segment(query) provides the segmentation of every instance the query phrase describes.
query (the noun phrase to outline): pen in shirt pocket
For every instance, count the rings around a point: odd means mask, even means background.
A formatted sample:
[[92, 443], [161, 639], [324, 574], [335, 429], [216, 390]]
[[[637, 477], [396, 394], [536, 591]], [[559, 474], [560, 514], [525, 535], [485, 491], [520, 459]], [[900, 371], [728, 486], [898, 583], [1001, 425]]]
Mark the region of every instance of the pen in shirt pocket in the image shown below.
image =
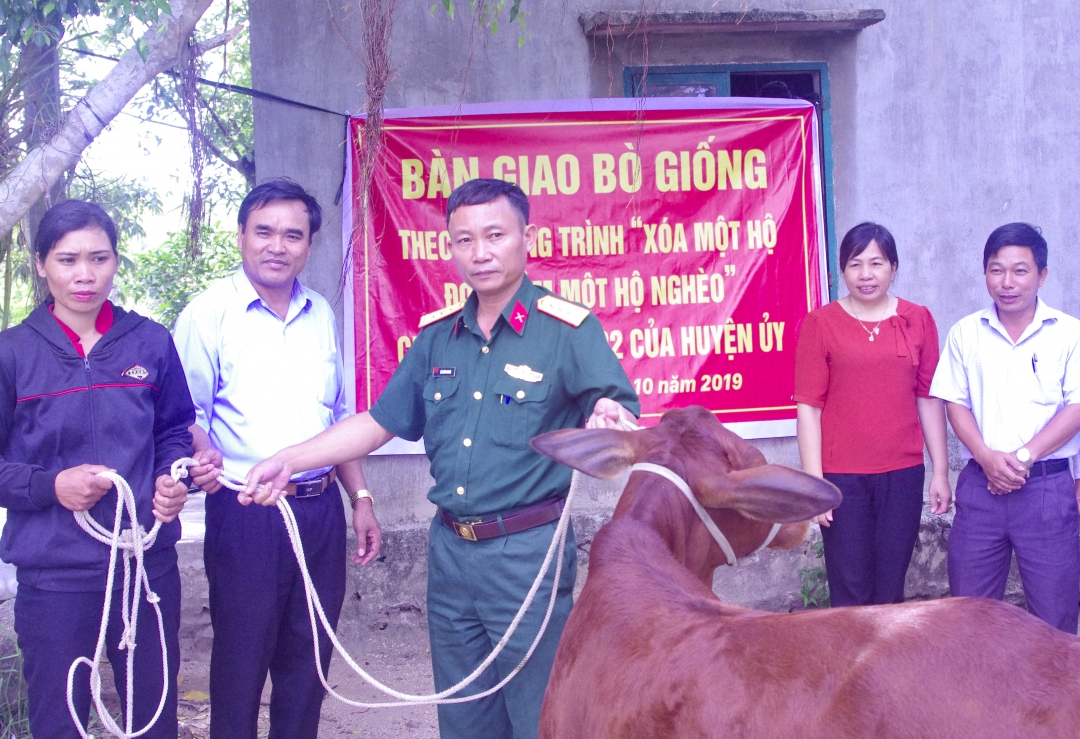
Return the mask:
[[1033, 373], [1037, 372], [1036, 368], [1038, 360], [1037, 355], [1033, 353], [1032, 357], [1031, 362]]

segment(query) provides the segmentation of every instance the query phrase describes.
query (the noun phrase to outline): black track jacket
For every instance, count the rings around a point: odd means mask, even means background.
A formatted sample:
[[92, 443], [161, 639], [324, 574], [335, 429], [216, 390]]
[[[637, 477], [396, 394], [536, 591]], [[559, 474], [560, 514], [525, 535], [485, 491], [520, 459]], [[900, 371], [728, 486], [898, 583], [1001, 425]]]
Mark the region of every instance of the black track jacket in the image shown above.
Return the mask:
[[[85, 358], [81, 357], [43, 303], [21, 324], [0, 333], [0, 504], [9, 510], [0, 545], [0, 558], [17, 566], [19, 584], [55, 591], [97, 591], [105, 588], [109, 548], [80, 530], [71, 512], [58, 503], [53, 485], [58, 472], [82, 464], [100, 464], [114, 469], [129, 483], [136, 497], [139, 522], [148, 530], [156, 522], [151, 512], [155, 481], [177, 459], [192, 454], [189, 428], [196, 418], [183, 370], [167, 328], [144, 317], [114, 306], [114, 322]], [[163, 526], [145, 561], [148, 576], [154, 579], [176, 565], [175, 544], [181, 534], [178, 520]], [[117, 495], [115, 487], [89, 511], [107, 530], [113, 527]]]

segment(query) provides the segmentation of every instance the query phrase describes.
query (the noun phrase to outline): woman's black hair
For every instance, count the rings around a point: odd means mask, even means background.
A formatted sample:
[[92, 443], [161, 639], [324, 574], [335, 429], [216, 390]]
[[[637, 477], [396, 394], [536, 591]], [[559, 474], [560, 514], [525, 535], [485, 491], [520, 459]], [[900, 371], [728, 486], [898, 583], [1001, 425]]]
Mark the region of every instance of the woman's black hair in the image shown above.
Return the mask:
[[850, 229], [844, 236], [839, 249], [839, 263], [841, 272], [845, 269], [850, 260], [860, 255], [872, 241], [876, 243], [884, 256], [894, 268], [898, 266], [898, 259], [894, 237], [884, 226], [871, 222], [864, 222]]
[[984, 273], [990, 259], [996, 255], [1002, 248], [1009, 246], [1027, 247], [1031, 250], [1033, 258], [1040, 273], [1047, 267], [1048, 259], [1048, 248], [1047, 243], [1037, 228], [1027, 223], [1016, 222], [1000, 226], [991, 233], [984, 248], [983, 263]]
[[41, 262], [45, 261], [49, 253], [59, 240], [71, 232], [91, 228], [98, 228], [107, 235], [114, 254], [118, 254], [117, 249], [117, 231], [114, 221], [98, 204], [72, 199], [63, 202], [49, 209], [43, 216], [34, 239], [34, 253]]

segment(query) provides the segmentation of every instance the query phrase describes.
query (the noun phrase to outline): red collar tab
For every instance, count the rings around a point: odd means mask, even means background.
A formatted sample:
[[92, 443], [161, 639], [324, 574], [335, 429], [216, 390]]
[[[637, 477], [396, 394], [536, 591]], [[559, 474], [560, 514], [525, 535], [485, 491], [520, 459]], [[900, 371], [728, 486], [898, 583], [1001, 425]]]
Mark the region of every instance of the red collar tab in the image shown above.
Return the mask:
[[[113, 307], [110, 301], [106, 300], [103, 304], [95, 321], [95, 329], [100, 335], [104, 335], [114, 323], [114, 314]], [[48, 309], [53, 318], [61, 328], [74, 347], [79, 356], [85, 358], [86, 354], [82, 346], [80, 336], [54, 314], [54, 304], [49, 304]]]
[[519, 335], [522, 333], [528, 317], [528, 312], [524, 307], [520, 301], [517, 301], [513, 308], [508, 319], [511, 326]]

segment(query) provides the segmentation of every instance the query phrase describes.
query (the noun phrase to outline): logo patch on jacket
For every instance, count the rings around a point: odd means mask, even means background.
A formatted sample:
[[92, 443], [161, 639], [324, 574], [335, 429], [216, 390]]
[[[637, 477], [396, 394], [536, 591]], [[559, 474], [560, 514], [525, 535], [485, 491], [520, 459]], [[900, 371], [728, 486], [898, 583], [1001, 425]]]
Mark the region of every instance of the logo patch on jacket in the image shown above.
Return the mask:
[[123, 372], [122, 376], [130, 378], [139, 381], [145, 380], [150, 374], [147, 369], [138, 364], [135, 364]]

